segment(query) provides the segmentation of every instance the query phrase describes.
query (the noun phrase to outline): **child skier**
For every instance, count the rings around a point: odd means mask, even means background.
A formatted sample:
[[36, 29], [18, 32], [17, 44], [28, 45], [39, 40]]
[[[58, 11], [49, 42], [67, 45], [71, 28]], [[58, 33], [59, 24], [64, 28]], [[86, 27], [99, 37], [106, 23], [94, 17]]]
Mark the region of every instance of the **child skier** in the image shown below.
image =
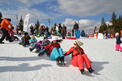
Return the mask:
[[32, 51], [36, 48], [37, 49], [36, 52], [40, 52], [39, 51], [44, 49], [44, 46], [47, 46], [50, 42], [47, 37], [44, 37], [43, 41], [40, 41], [37, 43], [36, 44], [33, 48], [30, 48], [30, 51]]
[[79, 41], [75, 41], [74, 46], [70, 48], [70, 50], [65, 53], [64, 56], [66, 56], [70, 54], [72, 54], [72, 58], [71, 62], [73, 66], [78, 67], [81, 73], [83, 74], [84, 72], [84, 65], [85, 63], [86, 67], [91, 74], [94, 70], [93, 71], [91, 62], [87, 56], [84, 51], [80, 46], [84, 45], [83, 44], [83, 43]]
[[21, 42], [19, 44], [24, 46], [25, 47], [26, 47], [30, 45], [30, 42], [29, 44], [30, 37], [27, 32], [25, 32], [23, 37], [21, 38]]
[[119, 45], [122, 43], [120, 34], [118, 33], [116, 33], [116, 44], [115, 48], [116, 46], [116, 51], [121, 51], [122, 53], [122, 47]]
[[[64, 62], [64, 56], [62, 48], [61, 48], [59, 43], [62, 41], [58, 40], [58, 38], [53, 38], [53, 40], [49, 45], [45, 46], [45, 50], [49, 50], [50, 58], [52, 60], [56, 60], [58, 66], [59, 65], [65, 65]], [[40, 54], [41, 54], [41, 53], [40, 52]]]
[[37, 42], [37, 40], [33, 34], [30, 40], [29, 39], [30, 45], [30, 49], [33, 49]]

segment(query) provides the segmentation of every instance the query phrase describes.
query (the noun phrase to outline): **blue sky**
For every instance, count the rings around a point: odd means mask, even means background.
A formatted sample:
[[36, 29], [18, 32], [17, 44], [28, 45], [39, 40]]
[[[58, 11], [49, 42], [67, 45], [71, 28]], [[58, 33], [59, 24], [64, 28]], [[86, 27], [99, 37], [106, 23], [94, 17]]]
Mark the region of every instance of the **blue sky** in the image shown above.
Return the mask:
[[122, 15], [122, 0], [0, 0], [0, 12], [4, 13], [3, 14], [3, 17], [8, 17], [12, 18], [13, 25], [14, 24], [18, 23], [16, 18], [18, 15], [19, 19], [22, 15], [23, 16], [23, 20], [27, 13], [29, 13], [31, 14], [30, 23], [35, 23], [38, 18], [40, 22], [40, 23], [44, 24], [48, 26], [49, 25], [47, 20], [50, 19], [51, 21], [51, 25], [53, 25], [55, 23], [63, 23], [67, 25], [68, 26], [72, 26], [74, 21], [75, 21], [79, 22], [80, 26], [87, 29], [93, 28], [95, 25], [99, 26], [100, 21], [102, 17], [104, 17], [107, 23], [111, 18], [111, 15], [114, 10], [118, 15]]

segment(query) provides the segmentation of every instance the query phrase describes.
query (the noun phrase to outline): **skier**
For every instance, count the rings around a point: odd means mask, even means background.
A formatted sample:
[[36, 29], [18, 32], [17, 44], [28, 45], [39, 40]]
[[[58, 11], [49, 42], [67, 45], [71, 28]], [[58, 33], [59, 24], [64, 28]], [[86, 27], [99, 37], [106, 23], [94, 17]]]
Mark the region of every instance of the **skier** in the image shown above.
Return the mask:
[[75, 34], [75, 36], [78, 40], [80, 37], [80, 30], [74, 30]]
[[59, 42], [60, 44], [62, 40], [57, 39], [59, 38], [54, 38], [52, 39], [53, 41], [48, 45], [44, 47], [46, 48], [44, 49], [49, 50], [50, 58], [52, 60], [56, 60], [57, 65], [65, 65], [64, 62], [64, 56], [62, 48], [61, 49]]
[[85, 31], [83, 29], [81, 32], [81, 37], [86, 37]]
[[[48, 39], [49, 38], [44, 37], [42, 41], [37, 42], [37, 44], [32, 48], [30, 48], [30, 51], [32, 51], [36, 48], [37, 49], [36, 52], [41, 52], [42, 54], [42, 50], [44, 54], [45, 49], [44, 51], [44, 46], [48, 45], [50, 42]], [[40, 57], [40, 54], [39, 55]]]
[[72, 32], [74, 33], [76, 38], [80, 38], [80, 34], [79, 25], [76, 21], [75, 24], [74, 24]]
[[70, 50], [65, 53], [64, 56], [66, 56], [70, 54], [72, 54], [72, 58], [71, 62], [73, 66], [78, 67], [81, 73], [84, 74], [84, 65], [85, 63], [86, 67], [90, 73], [94, 72], [93, 68], [92, 70], [92, 66], [91, 62], [87, 56], [84, 51], [80, 46], [84, 45], [83, 44], [83, 43], [79, 41], [75, 41], [74, 46], [70, 48]]
[[32, 35], [33, 35], [35, 30], [32, 24], [30, 27], [31, 36]]
[[115, 48], [116, 46], [116, 51], [121, 51], [122, 53], [122, 47], [119, 45], [122, 43], [120, 34], [118, 33], [116, 33], [115, 37], [116, 35], [116, 44]]
[[[12, 27], [13, 27], [11, 23], [10, 24], [11, 20], [12, 19], [6, 18], [4, 18], [0, 24], [2, 26], [0, 28], [2, 32], [2, 36], [0, 40], [0, 43], [3, 44], [4, 44], [3, 40], [6, 38], [10, 41], [8, 42], [13, 42], [11, 39], [10, 34], [9, 36], [9, 32], [10, 32]], [[9, 28], [10, 25], [11, 28]]]
[[27, 32], [25, 32], [23, 37], [21, 38], [21, 42], [18, 44], [25, 46], [23, 47], [27, 47], [31, 44], [29, 43], [30, 37]]
[[30, 49], [33, 49], [34, 45], [35, 46], [37, 42], [37, 40], [33, 34], [30, 40], [29, 39], [30, 45]]

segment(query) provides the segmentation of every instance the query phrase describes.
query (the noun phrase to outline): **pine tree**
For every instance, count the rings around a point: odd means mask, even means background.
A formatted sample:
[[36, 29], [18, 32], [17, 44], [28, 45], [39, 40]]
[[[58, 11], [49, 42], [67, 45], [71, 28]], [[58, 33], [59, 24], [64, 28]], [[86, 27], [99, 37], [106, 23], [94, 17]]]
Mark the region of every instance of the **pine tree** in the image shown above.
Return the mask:
[[[111, 21], [113, 25], [114, 26], [116, 25], [116, 21], [117, 17], [115, 12], [113, 12], [112, 17], [112, 21]], [[115, 28], [116, 27], [114, 27], [114, 28]]]
[[107, 26], [105, 22], [104, 18], [102, 18], [101, 23], [100, 30], [99, 28], [99, 33], [103, 33], [107, 31]]
[[24, 22], [22, 16], [20, 17], [22, 18], [20, 18], [18, 26], [21, 31], [23, 31], [23, 26]]
[[122, 28], [122, 17], [120, 15], [118, 19], [117, 16], [115, 12], [113, 12], [111, 21], [112, 23], [112, 27], [114, 28], [114, 32], [119, 32]]

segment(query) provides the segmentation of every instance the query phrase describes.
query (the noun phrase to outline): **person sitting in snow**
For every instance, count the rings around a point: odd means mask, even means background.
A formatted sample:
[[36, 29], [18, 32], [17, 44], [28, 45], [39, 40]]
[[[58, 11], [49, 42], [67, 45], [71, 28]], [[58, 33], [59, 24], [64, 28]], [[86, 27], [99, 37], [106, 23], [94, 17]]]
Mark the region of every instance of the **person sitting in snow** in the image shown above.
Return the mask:
[[116, 44], [115, 48], [116, 46], [116, 51], [121, 51], [122, 53], [122, 47], [120, 46], [121, 42], [122, 44], [121, 37], [120, 33], [116, 33]]
[[29, 40], [31, 39], [27, 32], [25, 32], [23, 37], [21, 38], [21, 42], [19, 44], [24, 46], [25, 47], [29, 46], [30, 45]]
[[30, 45], [30, 49], [33, 49], [37, 42], [37, 40], [33, 34], [30, 40], [29, 39]]
[[37, 50], [34, 52], [38, 53], [41, 48], [42, 42], [42, 40], [40, 40], [40, 41], [36, 43], [33, 47], [34, 48], [29, 48], [30, 51], [33, 51], [35, 49]]
[[79, 41], [75, 41], [74, 46], [70, 48], [70, 50], [65, 53], [64, 56], [66, 56], [70, 54], [72, 54], [72, 57], [71, 62], [73, 66], [78, 67], [81, 73], [84, 74], [84, 65], [86, 65], [86, 67], [91, 74], [94, 70], [93, 71], [91, 62], [87, 56], [84, 51], [80, 46], [84, 45], [83, 44], [83, 43]]
[[[64, 62], [64, 56], [63, 51], [59, 43], [63, 40], [59, 40], [58, 38], [54, 38], [51, 40], [53, 40], [49, 45], [45, 46], [45, 50], [49, 50], [49, 55], [51, 60], [56, 60], [57, 65], [65, 65]], [[40, 54], [42, 53], [41, 51]]]
[[[11, 31], [9, 31], [10, 36], [12, 41], [19, 41], [19, 38], [18, 37], [13, 34], [15, 34], [14, 29], [14, 27], [11, 27]], [[7, 37], [6, 40], [8, 40]]]
[[35, 46], [32, 48], [30, 48], [30, 51], [32, 51], [36, 48], [37, 49], [36, 52], [38, 52], [44, 50], [44, 46], [47, 46], [50, 42], [47, 37], [44, 37], [43, 41], [41, 41], [37, 42]]

